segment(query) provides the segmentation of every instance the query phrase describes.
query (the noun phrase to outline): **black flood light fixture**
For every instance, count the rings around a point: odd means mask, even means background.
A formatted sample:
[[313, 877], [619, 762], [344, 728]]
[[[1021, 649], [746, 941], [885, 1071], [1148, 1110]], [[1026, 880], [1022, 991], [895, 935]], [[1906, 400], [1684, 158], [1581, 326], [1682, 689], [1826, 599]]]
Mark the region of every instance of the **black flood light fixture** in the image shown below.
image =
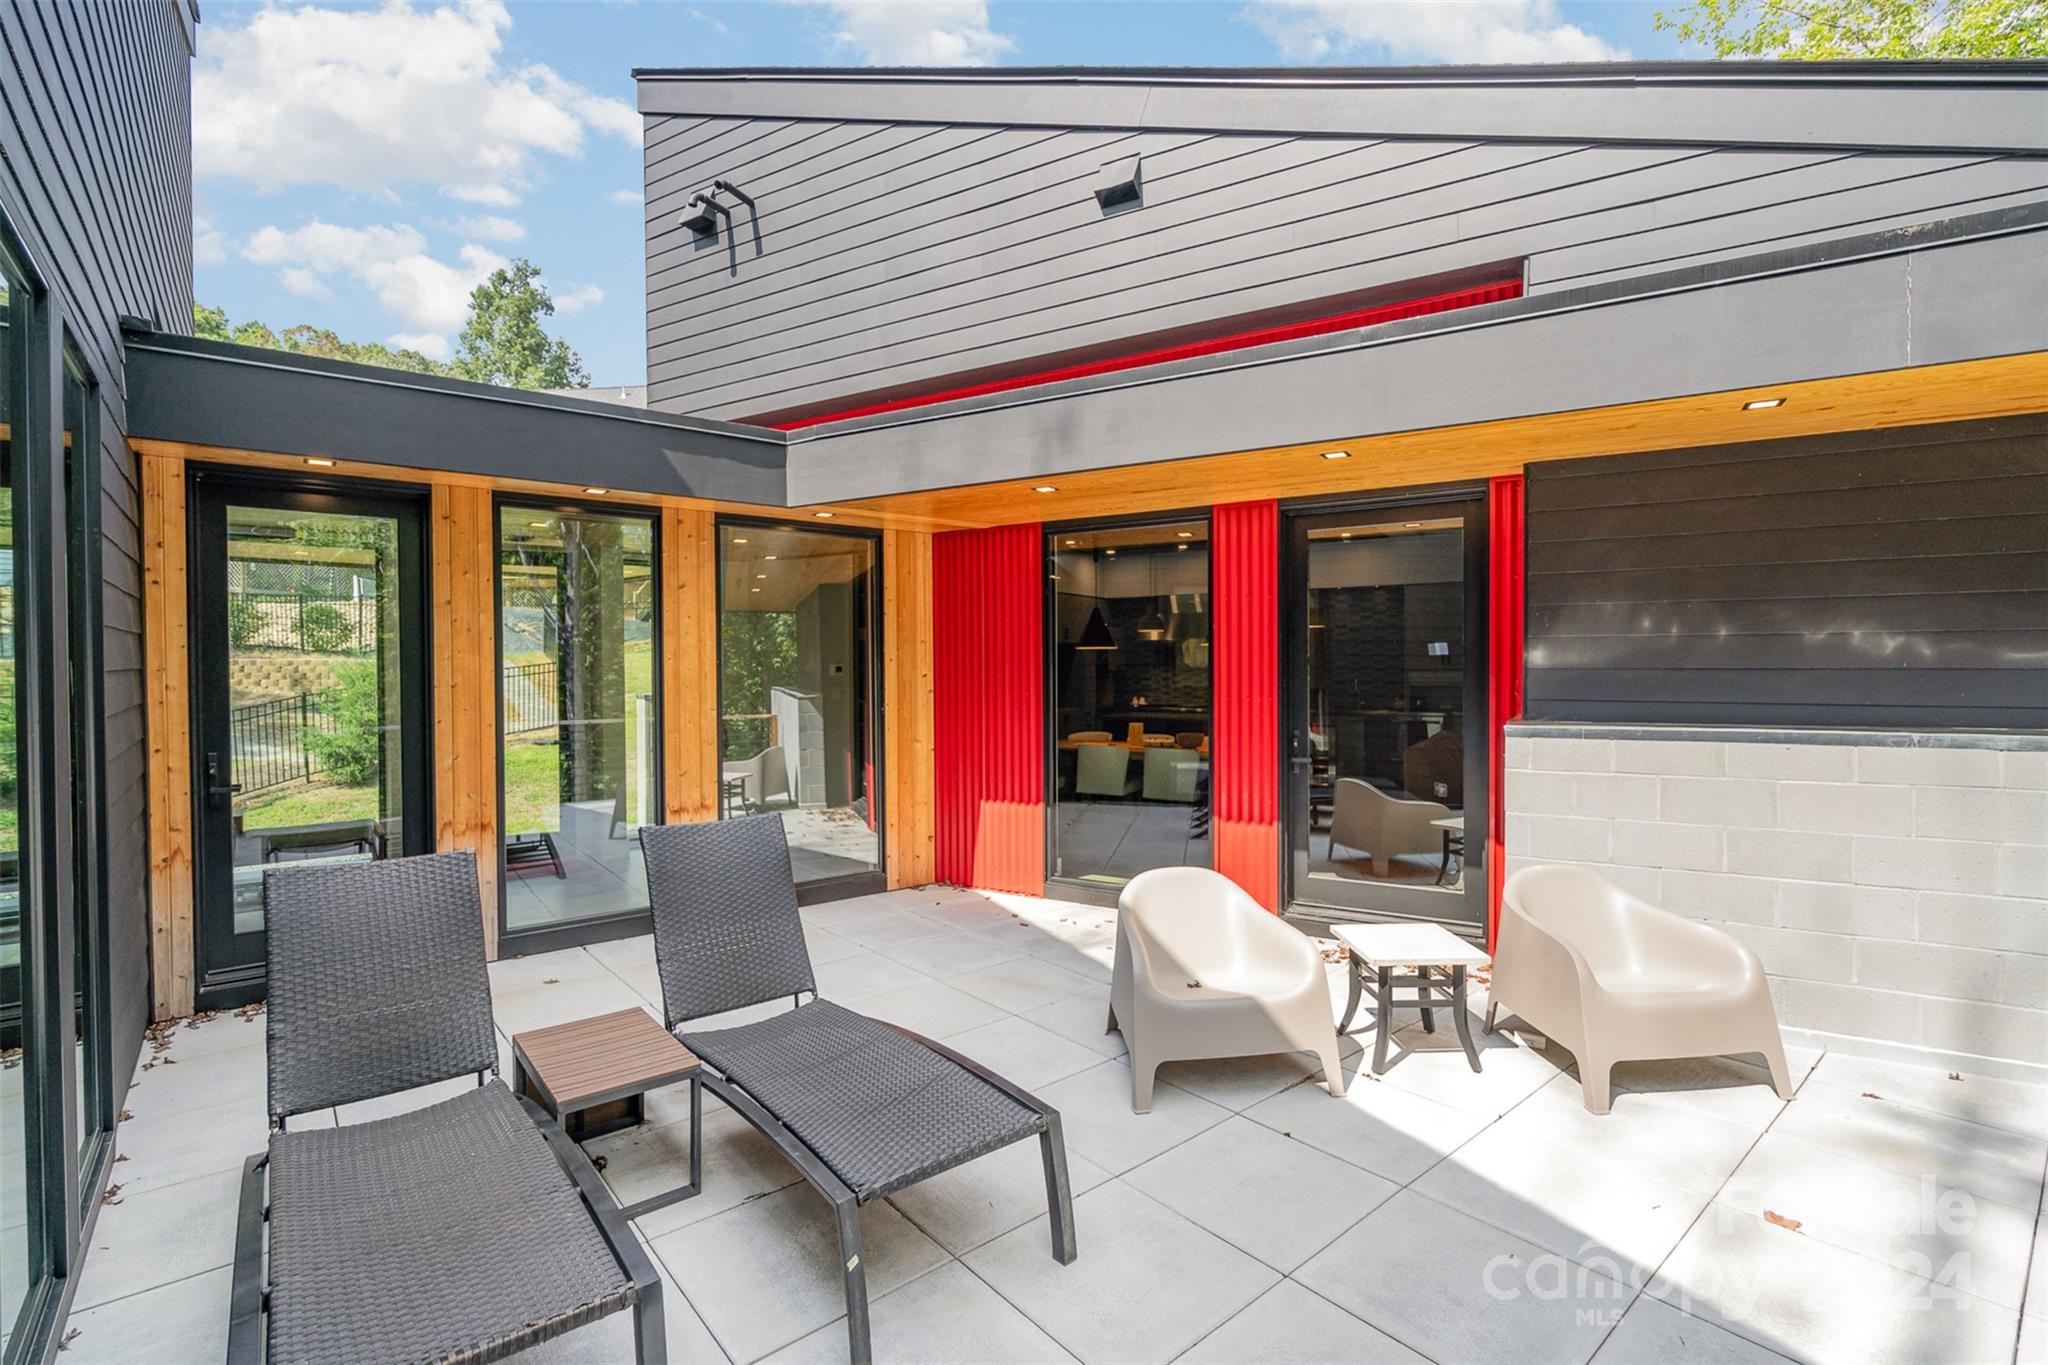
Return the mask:
[[729, 227], [731, 216], [730, 210], [718, 202], [716, 185], [698, 191], [688, 202], [678, 224], [699, 240], [714, 238], [718, 233], [722, 219]]
[[1141, 158], [1137, 154], [1104, 164], [1098, 171], [1090, 188], [1105, 216], [1140, 207], [1143, 201]]

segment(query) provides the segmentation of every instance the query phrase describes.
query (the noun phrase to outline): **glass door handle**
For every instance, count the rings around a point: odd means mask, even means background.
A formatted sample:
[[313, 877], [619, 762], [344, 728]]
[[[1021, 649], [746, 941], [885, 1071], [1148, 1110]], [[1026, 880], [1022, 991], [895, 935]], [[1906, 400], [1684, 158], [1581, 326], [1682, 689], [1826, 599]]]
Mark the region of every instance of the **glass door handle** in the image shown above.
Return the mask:
[[223, 806], [228, 798], [242, 790], [242, 783], [225, 784], [220, 783], [220, 762], [218, 753], [208, 753], [205, 760], [206, 791], [209, 801], [216, 808]]

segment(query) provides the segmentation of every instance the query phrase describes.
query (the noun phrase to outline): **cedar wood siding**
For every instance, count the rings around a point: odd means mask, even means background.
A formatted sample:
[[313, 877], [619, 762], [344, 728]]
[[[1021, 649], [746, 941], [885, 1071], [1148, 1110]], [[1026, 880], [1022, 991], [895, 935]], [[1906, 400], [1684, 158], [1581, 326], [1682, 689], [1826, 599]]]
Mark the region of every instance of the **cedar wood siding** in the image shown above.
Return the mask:
[[94, 4], [0, 4], [0, 203], [98, 388], [103, 559], [103, 785], [106, 815], [105, 861], [112, 1018], [112, 1065], [117, 1102], [134, 1071], [149, 1003], [146, 811], [138, 469], [127, 448], [122, 354], [117, 319], [124, 314], [147, 317], [166, 330], [190, 331], [191, 273], [190, 33], [180, 0], [97, 0]]
[[2048, 414], [1536, 464], [1527, 475], [1527, 717], [1532, 720], [1830, 726], [2048, 728]]
[[[2048, 160], [1988, 153], [1481, 141], [648, 115], [645, 150], [649, 399], [656, 409], [731, 419], [770, 416], [830, 399], [904, 386], [1239, 315], [1525, 259], [1529, 293], [1557, 291], [2048, 199]], [[734, 231], [702, 245], [676, 224], [690, 195], [719, 178], [756, 197], [757, 215], [734, 203]], [[1099, 166], [1135, 154], [1143, 155], [1144, 207], [1105, 217], [1088, 190]]]

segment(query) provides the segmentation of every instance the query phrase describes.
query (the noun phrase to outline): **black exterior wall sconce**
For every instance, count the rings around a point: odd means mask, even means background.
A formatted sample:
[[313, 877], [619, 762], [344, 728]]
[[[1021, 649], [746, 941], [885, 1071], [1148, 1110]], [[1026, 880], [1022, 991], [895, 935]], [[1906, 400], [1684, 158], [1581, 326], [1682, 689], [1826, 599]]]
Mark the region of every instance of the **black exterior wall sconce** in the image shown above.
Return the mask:
[[718, 179], [692, 196], [678, 224], [700, 242], [716, 239], [722, 224], [730, 228], [732, 216], [730, 209], [720, 202], [718, 196], [722, 193], [742, 203], [751, 213], [756, 209], [753, 198], [726, 180]]

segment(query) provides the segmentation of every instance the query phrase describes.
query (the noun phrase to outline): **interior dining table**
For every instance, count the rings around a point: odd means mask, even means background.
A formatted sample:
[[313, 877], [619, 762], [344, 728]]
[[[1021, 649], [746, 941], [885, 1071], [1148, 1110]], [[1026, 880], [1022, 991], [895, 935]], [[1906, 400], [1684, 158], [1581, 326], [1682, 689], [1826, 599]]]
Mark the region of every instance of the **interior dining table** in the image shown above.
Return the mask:
[[[1141, 753], [1148, 749], [1178, 749], [1177, 745], [1171, 742], [1162, 744], [1155, 743], [1135, 742], [1125, 739], [1091, 740], [1079, 741], [1070, 738], [1059, 741], [1059, 748], [1063, 751], [1073, 751], [1085, 746], [1121, 747], [1136, 753]], [[1210, 755], [1210, 746], [1206, 737], [1200, 748], [1191, 751], [1205, 758]]]

